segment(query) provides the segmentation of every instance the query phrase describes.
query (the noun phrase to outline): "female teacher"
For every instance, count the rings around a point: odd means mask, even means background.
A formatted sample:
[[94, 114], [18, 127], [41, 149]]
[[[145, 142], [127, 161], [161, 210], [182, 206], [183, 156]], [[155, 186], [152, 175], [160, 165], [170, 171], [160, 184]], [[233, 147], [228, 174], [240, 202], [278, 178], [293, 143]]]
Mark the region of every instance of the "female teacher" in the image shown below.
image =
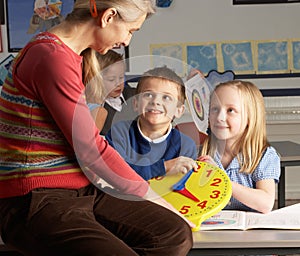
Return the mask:
[[[192, 245], [191, 229], [186, 220], [180, 217], [172, 207], [153, 193], [146, 182], [130, 168], [117, 152], [102, 139], [91, 116], [84, 97], [84, 84], [88, 82], [95, 87], [102, 83], [99, 75], [99, 65], [94, 51], [104, 54], [114, 47], [128, 45], [134, 32], [140, 29], [145, 19], [155, 12], [153, 0], [77, 0], [72, 11], [63, 22], [52, 28], [35, 36], [20, 52], [13, 63], [3, 86], [0, 99], [0, 234], [5, 243], [25, 255], [85, 255], [186, 255]], [[114, 193], [108, 193], [100, 189], [99, 179], [105, 180], [115, 188]], [[87, 58], [86, 65], [82, 66], [83, 58]]]

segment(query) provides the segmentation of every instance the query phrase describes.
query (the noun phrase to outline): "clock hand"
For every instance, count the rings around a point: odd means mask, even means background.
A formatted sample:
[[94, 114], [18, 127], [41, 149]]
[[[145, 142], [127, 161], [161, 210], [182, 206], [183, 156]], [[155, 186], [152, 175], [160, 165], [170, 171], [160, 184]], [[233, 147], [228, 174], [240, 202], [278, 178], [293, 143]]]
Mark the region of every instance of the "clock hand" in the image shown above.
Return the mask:
[[192, 168], [182, 179], [172, 186], [173, 191], [177, 192], [193, 200], [193, 201], [200, 202], [200, 200], [195, 196], [187, 189], [185, 188], [185, 184], [190, 177], [194, 170]]
[[180, 190], [174, 190], [174, 191], [179, 193], [186, 197], [191, 199], [196, 202], [200, 202], [201, 201], [188, 190], [185, 188], [184, 188]]
[[190, 171], [185, 174], [183, 178], [180, 179], [177, 183], [172, 186], [172, 188], [174, 191], [183, 189], [184, 187], [185, 189], [185, 184], [190, 177], [191, 175], [194, 171], [192, 168]]

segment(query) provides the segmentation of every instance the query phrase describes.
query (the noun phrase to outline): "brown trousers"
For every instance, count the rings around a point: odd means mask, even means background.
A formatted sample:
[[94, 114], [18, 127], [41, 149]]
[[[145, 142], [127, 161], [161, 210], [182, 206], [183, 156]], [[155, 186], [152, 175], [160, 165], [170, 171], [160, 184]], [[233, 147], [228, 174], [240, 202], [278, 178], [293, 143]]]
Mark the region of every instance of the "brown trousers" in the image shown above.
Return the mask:
[[91, 185], [78, 190], [58, 189], [37, 189], [25, 196], [12, 198], [0, 199], [0, 231], [3, 241], [25, 255], [32, 256], [74, 255], [91, 256], [102, 255], [116, 256], [156, 255], [180, 256], [186, 255], [192, 246], [192, 237], [190, 228], [182, 219], [172, 212], [148, 201], [122, 199], [108, 194]]

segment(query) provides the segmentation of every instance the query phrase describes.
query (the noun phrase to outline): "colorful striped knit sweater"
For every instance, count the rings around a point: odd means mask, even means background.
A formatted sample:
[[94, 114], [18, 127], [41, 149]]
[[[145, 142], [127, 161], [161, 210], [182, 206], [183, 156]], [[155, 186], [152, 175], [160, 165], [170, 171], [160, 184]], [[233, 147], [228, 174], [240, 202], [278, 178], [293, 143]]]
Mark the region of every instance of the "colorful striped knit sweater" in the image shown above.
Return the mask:
[[[82, 57], [75, 53], [58, 39], [55, 35], [46, 32], [40, 34], [34, 39], [22, 50], [13, 63], [1, 92], [0, 103], [0, 198], [24, 195], [33, 189], [42, 187], [53, 188], [64, 188], [75, 189], [85, 186], [90, 183], [85, 174], [91, 174], [90, 178], [100, 177], [126, 193], [144, 196], [148, 189], [148, 184], [132, 170], [114, 150], [101, 138], [87, 107], [83, 93], [84, 87], [82, 83], [81, 70]], [[84, 175], [83, 170], [87, 170]]]

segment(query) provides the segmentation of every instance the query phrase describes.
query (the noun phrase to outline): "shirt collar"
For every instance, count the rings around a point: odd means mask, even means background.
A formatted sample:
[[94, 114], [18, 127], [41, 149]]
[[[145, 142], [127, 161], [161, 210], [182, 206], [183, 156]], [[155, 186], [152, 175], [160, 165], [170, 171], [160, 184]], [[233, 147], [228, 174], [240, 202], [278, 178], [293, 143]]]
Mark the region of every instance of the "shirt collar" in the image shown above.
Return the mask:
[[120, 112], [122, 109], [122, 103], [127, 104], [123, 95], [122, 93], [120, 96], [115, 98], [111, 97], [110, 97], [105, 100], [106, 103], [116, 110]]
[[240, 168], [240, 165], [238, 160], [237, 157], [234, 157], [226, 169], [224, 168], [221, 162], [221, 156], [219, 152], [216, 152], [215, 155], [214, 159], [218, 166], [220, 168], [224, 170], [228, 170], [232, 168]]
[[153, 140], [150, 138], [144, 135], [142, 131], [141, 130], [139, 122], [139, 119], [137, 123], [137, 124], [139, 131], [143, 138], [149, 142], [153, 143], [157, 144], [155, 143], [160, 143], [166, 140], [166, 139], [169, 135], [172, 129], [172, 127], [171, 123], [166, 134], [160, 137]]

